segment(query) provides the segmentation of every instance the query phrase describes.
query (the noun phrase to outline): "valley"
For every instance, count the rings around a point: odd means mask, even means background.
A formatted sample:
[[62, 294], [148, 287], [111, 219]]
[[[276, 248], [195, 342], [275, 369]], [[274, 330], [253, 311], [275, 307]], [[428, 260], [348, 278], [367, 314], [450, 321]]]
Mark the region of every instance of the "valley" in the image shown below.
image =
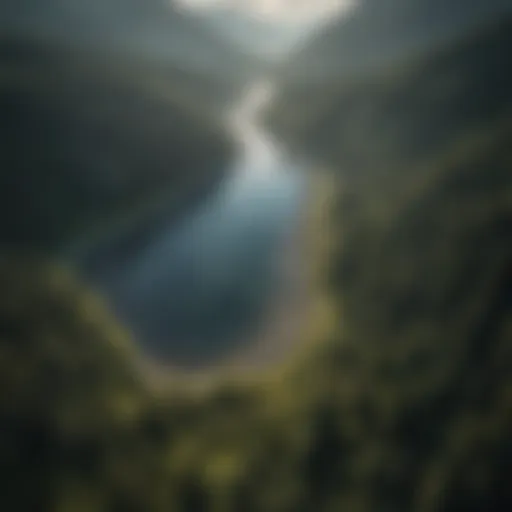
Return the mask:
[[511, 510], [512, 282], [512, 77], [508, 63], [512, 49], [510, 1], [362, 0], [341, 15], [326, 19], [280, 59], [261, 65], [262, 47], [233, 48], [233, 39], [257, 11], [276, 20], [293, 7], [276, 2], [236, 4], [229, 36], [207, 15], [150, 0], [112, 0], [72, 3], [20, 1], [0, 8], [5, 29], [0, 50], [0, 153], [0, 242], [0, 509], [58, 512], [500, 512]]

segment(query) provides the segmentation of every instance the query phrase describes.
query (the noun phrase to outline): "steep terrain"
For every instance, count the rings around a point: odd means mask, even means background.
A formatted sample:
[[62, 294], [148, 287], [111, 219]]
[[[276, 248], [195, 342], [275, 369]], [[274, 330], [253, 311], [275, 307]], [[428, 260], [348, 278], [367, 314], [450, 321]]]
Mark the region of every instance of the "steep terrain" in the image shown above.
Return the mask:
[[512, 501], [506, 480], [510, 471], [511, 323], [511, 262], [512, 114], [511, 76], [506, 64], [512, 45], [509, 19], [467, 33], [450, 46], [383, 73], [333, 87], [318, 103], [310, 99], [308, 116], [300, 119], [305, 101], [285, 99], [295, 106], [296, 117], [279, 102], [273, 114], [274, 126], [297, 148], [308, 148], [329, 165], [339, 181], [332, 236], [335, 248], [326, 284], [340, 303], [340, 324], [316, 362], [306, 362], [289, 392], [303, 397], [310, 390], [314, 434], [303, 469], [295, 473], [302, 490], [288, 496], [283, 502], [293, 510], [409, 510], [428, 511], [507, 510]]
[[333, 19], [327, 26], [322, 26], [295, 51], [295, 55], [284, 65], [280, 75], [284, 85], [293, 86], [296, 81], [300, 82], [321, 84], [329, 81], [349, 78], [353, 75], [368, 73], [391, 65], [401, 60], [414, 57], [429, 48], [443, 45], [455, 40], [468, 30], [481, 24], [511, 13], [512, 7], [508, 0], [476, 0], [469, 2], [458, 0], [447, 2], [439, 0], [361, 0], [355, 8], [337, 19]]
[[45, 36], [103, 49], [113, 48], [140, 54], [156, 60], [164, 60], [194, 68], [203, 68], [215, 71], [235, 70], [243, 61], [240, 53], [211, 30], [198, 18], [186, 12], [171, 1], [155, 0], [94, 0], [87, 2], [66, 2], [59, 0], [45, 0], [41, 2], [30, 0], [6, 0], [0, 8], [1, 29], [5, 32]]
[[22, 38], [26, 37], [46, 39], [58, 45], [77, 47], [89, 51], [119, 54], [145, 61], [167, 73], [170, 79], [176, 80], [176, 71], [183, 79], [188, 77], [186, 85], [200, 95], [217, 101], [226, 101], [252, 78], [257, 69], [250, 58], [212, 30], [210, 26], [197, 17], [187, 12], [169, 0], [104, 0], [78, 1], [46, 0], [42, 1], [24, 0], [5, 0], [0, 7], [0, 34]]
[[4, 38], [0, 48], [1, 161], [3, 170], [0, 180], [2, 244], [54, 249], [79, 232], [86, 231], [127, 214], [136, 215], [139, 208], [164, 202], [169, 205], [200, 190], [206, 190], [218, 182], [226, 171], [233, 147], [227, 135], [205, 105], [197, 101], [196, 94], [180, 82], [180, 73], [175, 71], [176, 83], [146, 61], [82, 51], [54, 44], [44, 44], [39, 40]]
[[377, 72], [326, 83], [322, 86], [300, 86], [279, 95], [267, 117], [270, 126], [296, 149], [304, 148], [338, 167], [342, 166], [355, 175], [360, 175], [365, 170], [385, 169], [399, 163], [417, 162], [434, 155], [458, 136], [502, 116], [510, 104], [510, 90], [512, 86], [512, 74], [505, 63], [512, 44], [511, 17], [481, 26], [467, 33], [450, 45], [425, 52], [413, 60], [406, 60]]

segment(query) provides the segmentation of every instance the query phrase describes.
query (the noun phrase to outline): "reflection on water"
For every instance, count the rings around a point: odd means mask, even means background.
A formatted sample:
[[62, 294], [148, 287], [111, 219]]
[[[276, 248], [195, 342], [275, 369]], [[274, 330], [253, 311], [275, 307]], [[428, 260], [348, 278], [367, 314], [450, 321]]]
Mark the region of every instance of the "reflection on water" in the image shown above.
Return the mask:
[[248, 93], [241, 105], [227, 117], [242, 149], [229, 178], [205, 204], [178, 223], [174, 219], [161, 223], [142, 243], [125, 250], [118, 239], [119, 248], [109, 248], [110, 257], [101, 257], [106, 251], [90, 251], [81, 258], [80, 264], [87, 276], [103, 290], [121, 319], [127, 324], [149, 352], [162, 359], [180, 364], [202, 364], [221, 357], [250, 338], [249, 333], [264, 316], [267, 304], [273, 295], [289, 284], [279, 272], [277, 262], [294, 227], [304, 188], [303, 180], [293, 165], [258, 126], [257, 115], [263, 105], [265, 86], [258, 85]]

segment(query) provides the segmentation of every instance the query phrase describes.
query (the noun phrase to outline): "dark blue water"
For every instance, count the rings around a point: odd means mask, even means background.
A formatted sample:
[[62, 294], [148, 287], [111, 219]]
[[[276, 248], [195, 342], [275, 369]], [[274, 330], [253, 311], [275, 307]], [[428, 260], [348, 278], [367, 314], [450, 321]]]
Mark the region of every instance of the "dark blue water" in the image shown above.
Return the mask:
[[249, 341], [249, 334], [262, 321], [270, 298], [284, 285], [276, 264], [286, 238], [294, 228], [304, 189], [304, 181], [299, 175], [284, 168], [274, 173], [262, 175], [247, 173], [235, 174], [201, 205], [178, 222], [172, 216], [167, 224], [159, 221], [159, 228], [150, 232], [140, 244], [123, 245], [123, 239], [114, 238], [111, 247], [92, 248], [76, 262], [86, 276], [106, 297], [117, 316], [133, 333], [136, 339], [149, 354], [161, 360], [184, 365], [206, 364], [220, 358]]
[[252, 339], [251, 333], [264, 321], [269, 302], [287, 284], [279, 270], [278, 262], [287, 240], [297, 226], [297, 217], [305, 190], [305, 181], [295, 165], [285, 159], [266, 136], [251, 124], [237, 123], [242, 139], [240, 158], [231, 164], [232, 172], [227, 180], [201, 204], [178, 222], [172, 214], [163, 212], [146, 225], [141, 236], [139, 225], [137, 237], [128, 231], [120, 237], [118, 233], [74, 257], [74, 262], [90, 282], [105, 295], [117, 316], [133, 333], [140, 346], [150, 355], [161, 361], [186, 366], [204, 365], [223, 358], [235, 348], [239, 350]]

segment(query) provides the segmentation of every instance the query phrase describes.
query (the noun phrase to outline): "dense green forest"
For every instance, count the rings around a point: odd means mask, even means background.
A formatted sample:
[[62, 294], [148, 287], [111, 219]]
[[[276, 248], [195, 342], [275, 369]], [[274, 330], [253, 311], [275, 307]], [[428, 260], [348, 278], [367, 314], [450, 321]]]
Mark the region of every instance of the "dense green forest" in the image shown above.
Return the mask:
[[[6, 37], [0, 43], [0, 104], [2, 112], [0, 151], [3, 171], [0, 178], [1, 227], [3, 244], [52, 249], [68, 243], [78, 233], [94, 231], [96, 225], [148, 210], [147, 205], [164, 201], [168, 204], [202, 189], [204, 193], [220, 180], [233, 151], [233, 145], [227, 133], [221, 128], [209, 106], [219, 98], [207, 83], [174, 67], [162, 68], [147, 60], [106, 52], [102, 54], [36, 39]], [[203, 89], [188, 86], [191, 82], [203, 84]]]
[[240, 86], [258, 72], [259, 59], [253, 59], [230, 43], [207, 23], [184, 9], [180, 2], [172, 0], [96, 0], [67, 2], [60, 0], [4, 0], [0, 6], [0, 29], [2, 33], [32, 37], [37, 36], [51, 39], [65, 45], [72, 44], [102, 53], [110, 51], [132, 55], [165, 67], [175, 67], [200, 72], [211, 85], [219, 84]]
[[452, 0], [448, 2], [440, 0], [358, 0], [347, 16], [333, 17], [325, 26], [321, 26], [295, 50], [293, 56], [284, 63], [277, 75], [282, 87], [293, 86], [297, 83], [305, 83], [323, 85], [332, 80], [348, 79], [390, 66], [399, 61], [409, 58], [416, 58], [436, 45], [440, 46], [452, 43], [468, 31], [494, 19], [510, 16], [512, 7], [508, 0], [496, 0], [480, 1]]
[[[509, 20], [466, 35], [451, 46], [405, 63], [382, 74], [334, 86], [331, 91], [301, 90], [309, 98], [282, 96], [269, 116], [269, 125], [293, 147], [305, 148], [331, 170], [335, 194], [326, 234], [332, 242], [321, 284], [336, 309], [333, 325], [318, 317], [306, 350], [278, 374], [264, 376], [256, 383], [223, 383], [197, 394], [180, 390], [152, 391], [137, 369], [138, 348], [108, 314], [101, 302], [65, 271], [47, 263], [6, 254], [0, 262], [0, 328], [1, 508], [5, 510], [161, 512], [317, 512], [499, 512], [512, 509], [512, 376], [512, 239], [512, 77], [506, 60], [512, 50]], [[123, 142], [140, 144], [139, 133]]]
[[267, 115], [269, 126], [296, 149], [305, 148], [338, 167], [342, 165], [355, 176], [360, 175], [363, 168], [375, 173], [388, 167], [430, 158], [452, 143], [453, 139], [493, 121], [503, 115], [510, 102], [510, 91], [512, 87], [512, 72], [506, 65], [507, 54], [512, 44], [512, 18], [504, 18], [474, 29], [448, 46], [438, 47], [415, 58], [400, 61], [392, 66], [344, 79], [331, 79], [319, 84], [290, 83], [276, 100], [273, 110]]

